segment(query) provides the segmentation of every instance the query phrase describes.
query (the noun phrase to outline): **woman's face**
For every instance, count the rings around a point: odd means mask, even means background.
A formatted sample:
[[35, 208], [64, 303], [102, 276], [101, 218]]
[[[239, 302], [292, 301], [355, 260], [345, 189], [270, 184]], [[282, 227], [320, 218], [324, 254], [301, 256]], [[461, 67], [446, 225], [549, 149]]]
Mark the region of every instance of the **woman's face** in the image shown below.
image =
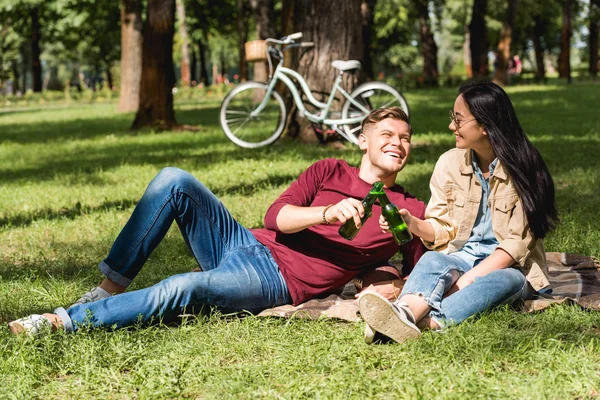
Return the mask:
[[487, 134], [482, 126], [475, 119], [464, 100], [462, 95], [459, 95], [454, 104], [454, 108], [451, 114], [451, 120], [448, 128], [454, 133], [456, 140], [456, 147], [462, 149], [472, 149], [479, 153], [481, 152], [488, 151], [491, 147]]

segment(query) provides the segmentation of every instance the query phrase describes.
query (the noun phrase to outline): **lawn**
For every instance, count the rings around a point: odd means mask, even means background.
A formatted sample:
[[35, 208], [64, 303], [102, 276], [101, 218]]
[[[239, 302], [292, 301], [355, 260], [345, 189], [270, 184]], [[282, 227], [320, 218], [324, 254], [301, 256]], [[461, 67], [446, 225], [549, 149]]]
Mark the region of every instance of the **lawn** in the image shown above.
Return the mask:
[[[342, 148], [301, 144], [285, 138], [265, 149], [243, 150], [229, 142], [218, 126], [218, 100], [179, 100], [176, 113], [179, 122], [200, 126], [199, 132], [130, 132], [133, 114], [116, 114], [114, 104], [60, 104], [0, 109], [0, 385], [0, 397], [13, 398], [391, 398], [583, 398], [600, 397], [600, 312], [588, 312], [572, 306], [556, 306], [537, 314], [522, 314], [506, 309], [484, 315], [441, 334], [425, 333], [419, 341], [370, 347], [362, 342], [362, 325], [331, 320], [310, 321], [212, 315], [190, 319], [180, 327], [153, 326], [113, 331], [82, 331], [69, 335], [58, 333], [34, 339], [11, 336], [5, 322], [32, 313], [48, 312], [60, 305], [69, 305], [101, 280], [96, 264], [103, 258], [152, 177], [166, 165], [189, 170], [217, 194], [240, 222], [249, 227], [260, 227], [268, 205], [312, 162], [327, 157], [343, 158], [357, 166], [361, 153], [350, 144]], [[546, 240], [546, 250], [600, 255], [600, 204], [599, 179], [600, 121], [598, 117], [600, 85], [578, 83], [574, 85], [520, 86], [508, 89], [524, 128], [544, 157], [555, 180], [561, 224]], [[451, 109], [457, 90], [443, 89], [405, 93], [413, 115], [414, 145], [410, 163], [397, 180], [424, 201], [428, 199], [428, 181], [437, 157], [454, 144], [448, 128], [447, 110]], [[133, 289], [149, 286], [167, 276], [197, 267], [174, 226], [133, 285]]]

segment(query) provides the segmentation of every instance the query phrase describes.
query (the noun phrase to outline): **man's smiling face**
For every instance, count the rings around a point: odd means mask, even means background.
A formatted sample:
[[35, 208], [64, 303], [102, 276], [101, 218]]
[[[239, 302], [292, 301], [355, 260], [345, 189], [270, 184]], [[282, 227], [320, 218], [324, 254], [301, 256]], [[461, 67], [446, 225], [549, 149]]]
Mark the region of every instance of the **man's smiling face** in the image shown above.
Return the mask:
[[359, 145], [361, 150], [365, 151], [372, 168], [378, 170], [384, 175], [398, 173], [406, 165], [411, 149], [411, 126], [403, 120], [388, 118], [374, 124], [367, 126], [364, 132], [362, 132], [359, 138]]

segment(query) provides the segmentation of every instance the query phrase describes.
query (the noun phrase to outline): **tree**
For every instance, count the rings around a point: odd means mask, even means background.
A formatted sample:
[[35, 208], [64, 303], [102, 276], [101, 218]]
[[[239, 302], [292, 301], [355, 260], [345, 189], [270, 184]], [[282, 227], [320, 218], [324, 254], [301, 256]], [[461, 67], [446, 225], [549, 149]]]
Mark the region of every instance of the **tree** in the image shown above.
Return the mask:
[[188, 32], [186, 20], [186, 13], [185, 4], [183, 0], [176, 0], [176, 6], [178, 22], [178, 31], [182, 42], [181, 45], [181, 64], [180, 68], [182, 85], [185, 86], [189, 86], [191, 81], [190, 76], [190, 60], [188, 48], [189, 42], [188, 36]]
[[238, 14], [237, 19], [238, 36], [239, 58], [238, 64], [239, 70], [240, 81], [244, 82], [248, 80], [248, 65], [245, 54], [245, 44], [248, 39], [248, 30], [250, 11], [246, 0], [237, 0], [237, 10]]
[[172, 128], [176, 125], [172, 90], [175, 83], [175, 78], [173, 62], [173, 45], [175, 10], [175, 0], [148, 0], [147, 15], [143, 29], [142, 68], [139, 107], [132, 128], [137, 129], [149, 126], [160, 130]]
[[[273, 38], [276, 36], [275, 23], [275, 17], [273, 12], [274, 0], [250, 0], [250, 5], [254, 16], [256, 27], [256, 32], [257, 38], [263, 40], [267, 38]], [[268, 67], [266, 62], [256, 62], [254, 65], [254, 76], [253, 80], [261, 82], [266, 82], [268, 78]]]
[[[362, 0], [333, 0], [325, 1], [297, 0], [294, 6], [294, 30], [304, 33], [304, 41], [314, 42], [315, 46], [299, 54], [297, 69], [317, 96], [328, 94], [331, 90], [338, 73], [331, 65], [332, 61], [338, 59], [342, 60], [361, 59], [363, 51], [361, 24], [361, 6]], [[310, 123], [303, 119], [298, 119], [299, 126], [293, 124], [288, 134], [299, 135], [302, 140], [314, 140], [314, 134]], [[363, 77], [359, 74], [350, 74], [346, 73], [342, 84], [349, 93]], [[333, 104], [334, 108], [341, 109], [342, 99], [337, 99]]]
[[589, 71], [592, 77], [596, 77], [598, 73], [599, 53], [599, 42], [600, 20], [600, 0], [591, 0], [589, 14]]
[[433, 32], [431, 27], [431, 23], [429, 15], [429, 0], [412, 0], [412, 8], [416, 14], [419, 26], [419, 45], [420, 45], [423, 58], [423, 75], [424, 81], [427, 86], [437, 86], [438, 82], [438, 76], [437, 55], [438, 49], [435, 41]]
[[469, 47], [471, 55], [471, 60], [472, 74], [474, 78], [483, 78], [489, 75], [488, 57], [489, 45], [486, 21], [485, 19], [487, 11], [487, 0], [474, 0], [472, 8], [472, 14], [471, 21], [468, 27], [469, 33]]
[[373, 47], [373, 42], [372, 38], [374, 33], [374, 11], [376, 4], [376, 0], [363, 0], [361, 5], [362, 25], [363, 53], [362, 59], [363, 61], [363, 70], [365, 75], [368, 80], [373, 80], [374, 78], [373, 63], [371, 55], [374, 50]]
[[568, 82], [571, 82], [570, 48], [570, 44], [572, 35], [572, 16], [573, 0], [563, 0], [563, 11], [561, 35], [561, 43], [558, 64], [559, 78], [567, 78]]
[[140, 87], [142, 71], [142, 31], [143, 27], [142, 16], [142, 4], [141, 0], [121, 0], [121, 78], [120, 93], [118, 111], [123, 112], [135, 111], [139, 108], [140, 92]]
[[507, 0], [507, 6], [506, 16], [500, 35], [500, 37], [497, 48], [496, 61], [496, 66], [494, 74], [494, 82], [500, 85], [505, 85], [509, 83], [508, 66], [508, 61], [511, 56], [511, 49], [512, 37], [518, 4], [518, 0]]

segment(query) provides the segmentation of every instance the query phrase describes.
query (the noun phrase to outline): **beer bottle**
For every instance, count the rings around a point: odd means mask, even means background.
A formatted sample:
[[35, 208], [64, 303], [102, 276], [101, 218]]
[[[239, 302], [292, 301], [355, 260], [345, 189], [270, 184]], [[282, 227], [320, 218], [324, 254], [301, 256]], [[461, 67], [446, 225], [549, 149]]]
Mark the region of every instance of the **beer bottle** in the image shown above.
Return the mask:
[[413, 237], [401, 215], [400, 215], [398, 207], [389, 201], [388, 197], [382, 189], [378, 197], [379, 202], [382, 208], [382, 214], [385, 218], [388, 224], [393, 237], [397, 244], [401, 245], [412, 240]]
[[[372, 207], [375, 202], [380, 194], [383, 193], [383, 182], [375, 182], [372, 188], [365, 198], [362, 201], [363, 206], [364, 210], [364, 214], [361, 220], [361, 228], [372, 214]], [[348, 240], [353, 240], [359, 232], [360, 228], [357, 228], [353, 218], [351, 218], [344, 223], [340, 228], [339, 233], [342, 237]]]

